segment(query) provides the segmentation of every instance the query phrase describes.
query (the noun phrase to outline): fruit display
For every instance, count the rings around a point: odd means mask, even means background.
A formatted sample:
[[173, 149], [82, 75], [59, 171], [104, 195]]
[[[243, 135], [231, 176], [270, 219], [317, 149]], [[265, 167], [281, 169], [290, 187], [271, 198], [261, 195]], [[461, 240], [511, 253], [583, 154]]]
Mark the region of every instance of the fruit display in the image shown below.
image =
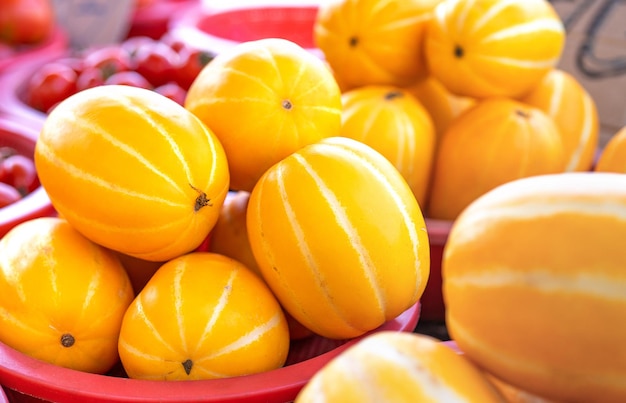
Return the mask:
[[[12, 224], [0, 241], [0, 384], [13, 396], [59, 402], [258, 402], [361, 401], [581, 402], [625, 400], [626, 352], [619, 342], [624, 336], [623, 233], [625, 127], [601, 150], [598, 105], [578, 80], [559, 66], [567, 32], [549, 0], [336, 0], [316, 5], [263, 5], [190, 8], [172, 31], [157, 37], [135, 36], [116, 43], [38, 60], [23, 69], [25, 81], [17, 84], [19, 99], [39, 114], [30, 161], [14, 159], [9, 147], [0, 165], [0, 181], [25, 198], [42, 188], [55, 215]], [[448, 339], [419, 334], [417, 321], [444, 325]], [[287, 27], [295, 15], [291, 32], [267, 36], [262, 34]], [[283, 20], [261, 28], [269, 16]]]

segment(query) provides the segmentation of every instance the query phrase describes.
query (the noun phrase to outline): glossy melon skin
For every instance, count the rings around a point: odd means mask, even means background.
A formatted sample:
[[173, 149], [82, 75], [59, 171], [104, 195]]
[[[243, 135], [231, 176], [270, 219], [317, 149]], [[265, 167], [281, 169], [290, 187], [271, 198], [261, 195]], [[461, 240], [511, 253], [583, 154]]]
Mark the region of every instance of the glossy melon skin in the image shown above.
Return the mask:
[[488, 372], [515, 387], [557, 401], [591, 401], [618, 402], [626, 400], [626, 358], [624, 313], [626, 309], [626, 249], [622, 246], [626, 235], [626, 175], [612, 173], [570, 172], [520, 179], [496, 188], [470, 205], [455, 222], [449, 236], [442, 263], [443, 293], [447, 311], [446, 319], [451, 336], [465, 354]]
[[429, 245], [422, 212], [407, 183], [386, 158], [368, 146], [353, 139], [337, 137], [326, 139], [306, 147], [279, 162], [264, 174], [251, 193], [247, 213], [247, 227], [250, 243], [262, 275], [285, 309], [299, 322], [316, 333], [331, 338], [343, 339], [358, 336], [395, 317], [417, 302], [424, 290], [429, 273]]
[[531, 90], [547, 73], [559, 63], [565, 42], [565, 28], [557, 13], [547, 0], [527, 0], [521, 1], [499, 0], [446, 0], [437, 5], [427, 28], [424, 49], [429, 70], [446, 88], [456, 95], [480, 98], [496, 96], [519, 97]]
[[482, 372], [469, 360], [434, 338], [422, 334], [393, 332], [381, 332], [368, 336], [349, 348], [317, 372], [297, 396], [295, 403], [332, 402], [446, 402], [459, 401], [493, 403], [505, 401]]
[[562, 140], [554, 121], [541, 110], [508, 98], [496, 97], [478, 101], [451, 123], [441, 140], [435, 159], [433, 176], [428, 207], [429, 217], [445, 220], [454, 220], [470, 203], [483, 194], [497, 186], [519, 178], [537, 175], [563, 172], [565, 165], [565, 154]]
[[314, 27], [314, 38], [316, 45], [324, 54], [325, 59], [330, 65], [341, 88], [345, 91], [366, 85], [386, 85], [403, 86], [411, 84], [426, 77], [427, 69], [423, 51], [423, 46], [426, 27], [432, 16], [432, 10], [441, 0], [336, 0], [321, 2]]
[[289, 333], [287, 321], [277, 300], [260, 278], [241, 263], [223, 255], [207, 252], [193, 252], [164, 263], [155, 273], [128, 308], [121, 324], [119, 343], [120, 358], [125, 370], [130, 378], [166, 381], [182, 381], [225, 378], [259, 373], [279, 368], [284, 365], [289, 349]]
[[626, 126], [624, 126], [613, 135], [599, 155], [597, 162], [594, 168], [594, 171], [603, 172], [626, 173]]
[[257, 181], [270, 166], [302, 147], [326, 137], [337, 135], [341, 124], [341, 108], [340, 89], [327, 65], [313, 54], [291, 41], [279, 38], [265, 38], [239, 44], [221, 53], [205, 67], [195, 79], [186, 96], [185, 107], [207, 125], [219, 139], [226, 153], [231, 177], [230, 189], [235, 190], [251, 191]]
[[552, 69], [532, 91], [524, 96], [521, 101], [541, 110], [553, 119], [561, 134], [566, 158], [565, 171], [587, 171], [592, 169], [599, 141], [600, 124], [596, 105], [592, 97], [573, 75], [560, 69]]
[[0, 341], [9, 346], [27, 355], [58, 366], [91, 373], [104, 374], [118, 361], [117, 343], [123, 315], [135, 296], [132, 285], [124, 268], [114, 253], [90, 241], [74, 229], [66, 220], [56, 217], [43, 217], [23, 222], [7, 233], [0, 241]]
[[419, 101], [407, 90], [392, 86], [370, 85], [345, 92], [342, 96], [343, 107], [341, 136], [349, 137], [367, 144], [385, 156], [398, 169], [409, 185], [421, 206], [425, 205], [429, 186], [436, 141], [433, 121], [429, 114]]
[[146, 260], [164, 261], [192, 250], [201, 244], [215, 223], [229, 187], [229, 172], [223, 148], [212, 132], [191, 113], [175, 102], [150, 90], [120, 85], [95, 87], [78, 93], [59, 104], [48, 116], [36, 144], [35, 161], [41, 182], [57, 211], [84, 235], [95, 242], [114, 250]]

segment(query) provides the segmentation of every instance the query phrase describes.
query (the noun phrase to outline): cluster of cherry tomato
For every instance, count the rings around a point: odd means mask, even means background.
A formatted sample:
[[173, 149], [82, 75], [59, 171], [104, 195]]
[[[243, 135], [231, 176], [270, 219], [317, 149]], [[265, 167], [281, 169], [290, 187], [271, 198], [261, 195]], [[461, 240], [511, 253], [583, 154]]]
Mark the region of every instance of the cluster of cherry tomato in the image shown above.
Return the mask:
[[33, 191], [39, 186], [39, 182], [34, 163], [32, 159], [16, 152], [13, 148], [5, 146], [0, 148], [0, 208], [4, 207], [18, 201]]
[[29, 106], [47, 114], [56, 104], [75, 93], [91, 87], [112, 84], [129, 85], [154, 90], [181, 104], [183, 103], [187, 90], [202, 68], [213, 59], [213, 54], [166, 35], [159, 39], [155, 39], [145, 36], [130, 37], [123, 42], [86, 50], [79, 53], [47, 62], [34, 73], [26, 84], [23, 99]]

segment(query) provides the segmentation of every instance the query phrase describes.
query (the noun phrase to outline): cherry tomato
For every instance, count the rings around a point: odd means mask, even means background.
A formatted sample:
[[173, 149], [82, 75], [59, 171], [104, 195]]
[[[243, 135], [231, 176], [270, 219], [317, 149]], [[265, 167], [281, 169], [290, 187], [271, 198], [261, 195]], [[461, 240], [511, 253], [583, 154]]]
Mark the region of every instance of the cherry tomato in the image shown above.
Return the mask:
[[160, 86], [174, 79], [177, 64], [179, 55], [171, 48], [167, 45], [158, 41], [151, 44], [145, 44], [139, 47], [136, 52], [134, 57], [135, 65], [135, 70], [155, 86]]
[[176, 76], [176, 81], [183, 89], [188, 90], [191, 85], [200, 72], [215, 56], [214, 54], [208, 51], [190, 47], [186, 47], [181, 50], [179, 54], [180, 56], [180, 62], [177, 67]]
[[39, 186], [38, 178], [33, 160], [21, 154], [14, 154], [1, 161], [3, 176], [2, 181], [7, 184], [13, 187], [23, 196], [27, 195]]
[[84, 69], [91, 68], [98, 68], [102, 70], [105, 79], [117, 73], [124, 71], [129, 71], [134, 69], [131, 57], [127, 51], [118, 45], [112, 45], [99, 48], [97, 48], [87, 52], [84, 57], [83, 62]]
[[187, 93], [187, 91], [181, 87], [175, 82], [170, 82], [165, 84], [155, 88], [153, 90], [173, 100], [181, 105], [184, 105], [185, 98]]
[[4, 207], [16, 202], [22, 198], [22, 196], [19, 191], [10, 185], [0, 181], [0, 208]]
[[144, 77], [136, 71], [122, 71], [114, 74], [105, 80], [104, 85], [125, 85], [148, 89], [152, 89], [153, 85]]
[[45, 64], [33, 74], [28, 83], [28, 87], [26, 91], [26, 102], [32, 107], [43, 112], [48, 112], [52, 106], [77, 92], [76, 82], [77, 80], [77, 73], [69, 66], [64, 64], [53, 62]]
[[103, 85], [105, 81], [104, 74], [102, 70], [98, 68], [94, 67], [90, 67], [83, 70], [77, 78], [77, 90], [81, 91], [85, 89]]

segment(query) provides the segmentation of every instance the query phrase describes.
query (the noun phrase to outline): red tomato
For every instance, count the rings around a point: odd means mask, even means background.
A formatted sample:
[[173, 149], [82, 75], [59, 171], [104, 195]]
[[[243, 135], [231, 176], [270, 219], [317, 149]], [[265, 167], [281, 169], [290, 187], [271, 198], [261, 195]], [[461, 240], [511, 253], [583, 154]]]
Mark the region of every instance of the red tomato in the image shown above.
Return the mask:
[[185, 98], [187, 93], [187, 91], [179, 86], [176, 82], [170, 82], [165, 84], [155, 88], [153, 90], [173, 100], [181, 105], [184, 105]]
[[21, 199], [22, 197], [19, 191], [10, 185], [0, 181], [0, 208], [7, 206]]
[[135, 70], [155, 86], [159, 86], [173, 80], [175, 76], [176, 67], [178, 63], [178, 54], [171, 48], [167, 45], [156, 40], [153, 44], [144, 44], [138, 48], [134, 56], [135, 66]]
[[101, 69], [93, 67], [90, 67], [83, 70], [77, 78], [77, 90], [81, 91], [85, 89], [103, 85], [105, 81], [104, 75]]
[[176, 75], [176, 81], [183, 89], [188, 90], [191, 85], [200, 72], [215, 56], [215, 55], [208, 51], [189, 47], [185, 47], [180, 52], [180, 62], [177, 68]]
[[95, 49], [88, 51], [84, 57], [83, 62], [84, 69], [93, 68], [98, 68], [102, 70], [105, 79], [115, 74], [120, 72], [133, 70], [134, 68], [131, 57], [127, 51], [117, 44]]
[[13, 187], [23, 196], [27, 195], [39, 186], [38, 178], [33, 160], [23, 155], [15, 154], [5, 158], [2, 162], [3, 182]]
[[52, 106], [77, 92], [76, 82], [77, 80], [77, 74], [72, 68], [64, 64], [53, 62], [45, 64], [33, 74], [28, 83], [28, 87], [26, 91], [26, 102], [32, 107], [40, 111], [45, 112], [49, 111]]
[[148, 89], [152, 89], [153, 87], [151, 83], [144, 77], [136, 71], [122, 71], [114, 74], [105, 80], [104, 85], [125, 85]]
[[54, 11], [50, 0], [0, 0], [0, 41], [8, 43], [12, 45], [31, 44], [41, 43], [52, 34], [55, 24]]

